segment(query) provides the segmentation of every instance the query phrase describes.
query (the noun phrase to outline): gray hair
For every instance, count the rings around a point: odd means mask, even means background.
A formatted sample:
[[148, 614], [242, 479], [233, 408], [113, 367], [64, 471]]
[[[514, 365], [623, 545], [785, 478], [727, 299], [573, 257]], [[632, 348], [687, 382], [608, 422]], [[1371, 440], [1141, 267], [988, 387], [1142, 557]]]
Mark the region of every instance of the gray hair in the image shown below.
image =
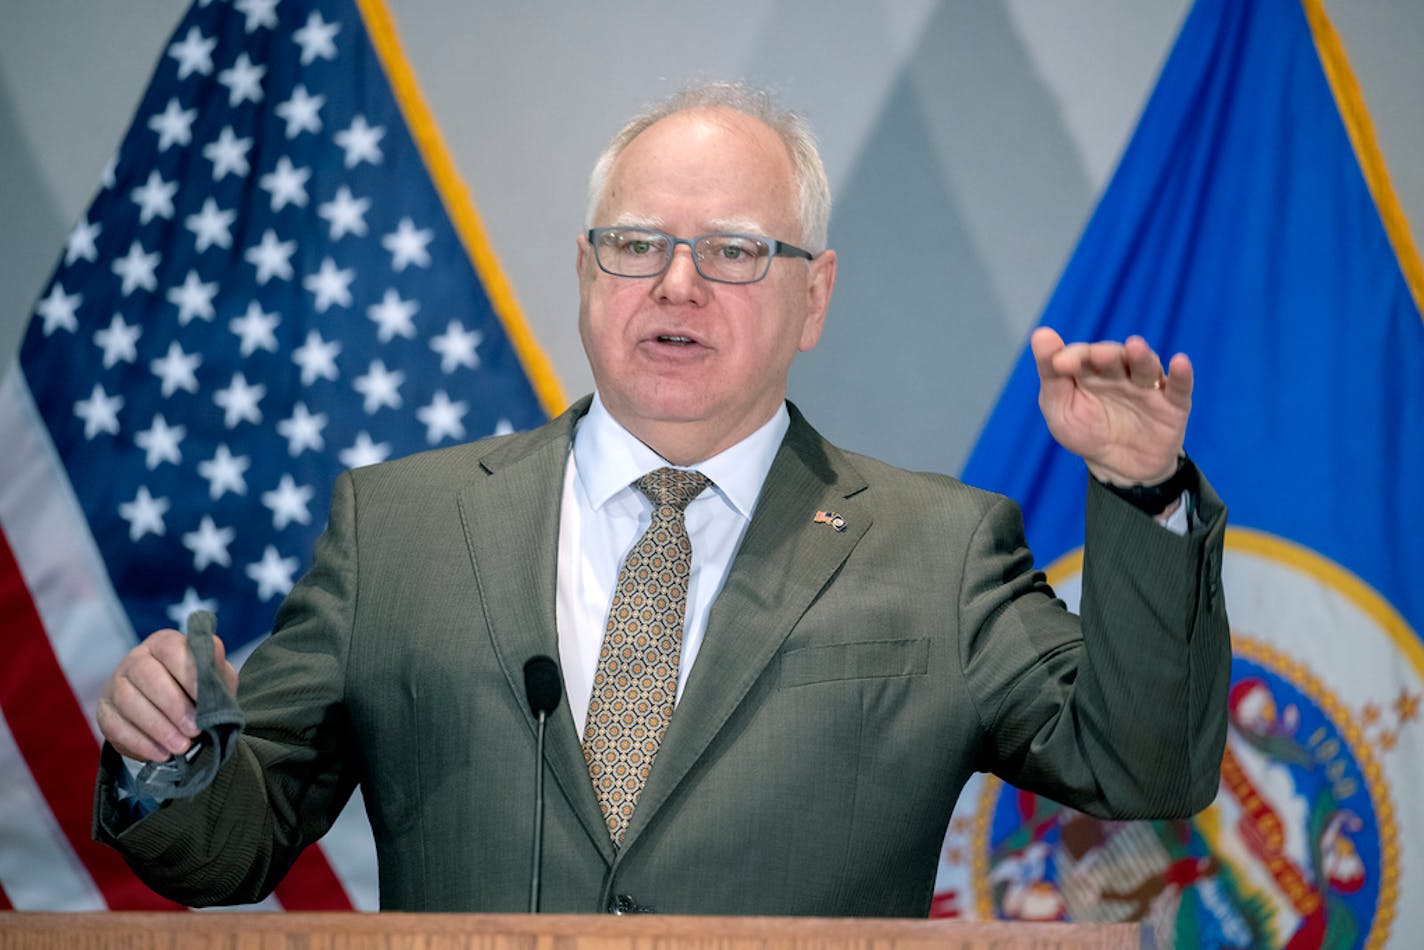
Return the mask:
[[594, 216], [603, 197], [613, 165], [632, 141], [653, 124], [676, 113], [690, 110], [723, 108], [744, 114], [762, 122], [776, 132], [790, 153], [797, 196], [797, 215], [801, 228], [800, 240], [811, 253], [819, 253], [826, 247], [831, 206], [830, 186], [810, 124], [803, 116], [778, 104], [768, 90], [738, 82], [712, 82], [686, 88], [673, 95], [649, 104], [618, 131], [598, 158], [589, 179], [586, 227], [594, 226]]

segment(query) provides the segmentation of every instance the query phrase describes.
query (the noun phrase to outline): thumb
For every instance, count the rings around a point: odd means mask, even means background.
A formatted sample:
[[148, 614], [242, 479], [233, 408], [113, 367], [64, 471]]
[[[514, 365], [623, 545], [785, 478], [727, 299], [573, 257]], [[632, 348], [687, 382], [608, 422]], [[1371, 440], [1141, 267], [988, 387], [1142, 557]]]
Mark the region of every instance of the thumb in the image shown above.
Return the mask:
[[216, 668], [230, 691], [235, 695], [237, 690], [238, 682], [238, 674], [235, 668], [225, 657], [225, 646], [220, 638], [214, 635], [214, 641]]
[[1058, 333], [1050, 327], [1042, 326], [1033, 331], [1030, 338], [1030, 345], [1040, 380], [1045, 381], [1057, 378], [1059, 374], [1052, 368], [1052, 358], [1065, 347], [1064, 341]]

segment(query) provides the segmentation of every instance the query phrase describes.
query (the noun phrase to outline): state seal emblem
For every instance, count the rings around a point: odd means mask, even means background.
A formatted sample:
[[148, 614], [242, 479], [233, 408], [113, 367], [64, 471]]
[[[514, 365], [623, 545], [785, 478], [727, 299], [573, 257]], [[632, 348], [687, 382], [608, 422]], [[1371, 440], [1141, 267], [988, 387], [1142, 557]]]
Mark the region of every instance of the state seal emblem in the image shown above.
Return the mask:
[[[1424, 731], [1419, 722], [1424, 685], [1424, 647], [1395, 610], [1354, 576], [1307, 549], [1268, 535], [1235, 529], [1228, 532], [1223, 574], [1234, 643], [1228, 734], [1218, 795], [1212, 805], [1189, 821], [1109, 823], [983, 777], [966, 789], [947, 836], [938, 885], [938, 912], [1026, 920], [1143, 921], [1152, 925], [1158, 946], [1188, 948], [1384, 948], [1424, 929], [1424, 907], [1405, 904], [1402, 895], [1424, 893], [1424, 877], [1416, 857], [1424, 839], [1424, 813], [1398, 805], [1403, 789], [1417, 785], [1424, 762]], [[1077, 606], [1080, 552], [1064, 558], [1048, 572], [1055, 588], [1070, 606]]]

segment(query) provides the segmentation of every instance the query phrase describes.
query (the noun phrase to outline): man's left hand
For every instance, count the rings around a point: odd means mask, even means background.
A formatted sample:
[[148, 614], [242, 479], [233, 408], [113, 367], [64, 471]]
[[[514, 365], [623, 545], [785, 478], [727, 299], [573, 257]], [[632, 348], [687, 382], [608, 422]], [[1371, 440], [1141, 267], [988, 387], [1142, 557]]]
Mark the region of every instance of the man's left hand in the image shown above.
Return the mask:
[[1052, 435], [1064, 448], [1083, 458], [1094, 477], [1117, 485], [1156, 484], [1168, 479], [1176, 470], [1190, 412], [1193, 383], [1192, 365], [1185, 354], [1174, 355], [1165, 374], [1159, 357], [1141, 336], [1131, 336], [1124, 342], [1077, 343], [1066, 345], [1056, 331], [1042, 326], [1034, 332], [1030, 340], [1040, 379], [1039, 405]]

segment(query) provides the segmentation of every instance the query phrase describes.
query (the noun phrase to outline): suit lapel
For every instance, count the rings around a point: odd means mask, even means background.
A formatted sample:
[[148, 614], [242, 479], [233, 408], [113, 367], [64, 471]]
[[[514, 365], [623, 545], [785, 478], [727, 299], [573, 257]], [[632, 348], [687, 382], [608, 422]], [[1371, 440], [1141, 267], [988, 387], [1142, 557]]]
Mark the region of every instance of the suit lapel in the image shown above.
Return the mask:
[[[710, 613], [706, 635], [624, 839], [624, 853], [684, 778], [758, 679], [804, 611], [835, 573], [870, 525], [869, 513], [853, 499], [866, 485], [840, 452], [825, 442], [792, 405], [792, 423], [770, 471], [753, 517], [725, 584]], [[814, 520], [818, 511], [832, 511], [844, 518], [844, 530]]]
[[[526, 437], [501, 443], [479, 461], [484, 475], [461, 492], [459, 503], [469, 551], [495, 652], [511, 689], [521, 707], [527, 708], [522, 666], [533, 655], [559, 656], [555, 613], [560, 500], [574, 422], [587, 411], [589, 400], [583, 399], [548, 426]], [[610, 862], [614, 853], [588, 774], [579, 737], [566, 702], [547, 720], [546, 755], [552, 775], [587, 831]]]

